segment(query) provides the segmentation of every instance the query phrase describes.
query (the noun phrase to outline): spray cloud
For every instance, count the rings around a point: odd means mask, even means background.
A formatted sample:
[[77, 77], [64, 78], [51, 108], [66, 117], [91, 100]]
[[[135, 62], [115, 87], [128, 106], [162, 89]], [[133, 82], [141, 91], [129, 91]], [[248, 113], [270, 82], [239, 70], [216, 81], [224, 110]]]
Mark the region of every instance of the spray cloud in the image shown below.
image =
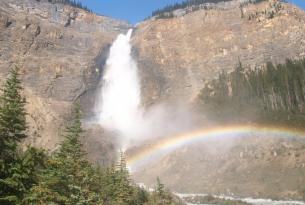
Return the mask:
[[144, 111], [141, 105], [141, 88], [137, 65], [131, 54], [131, 46], [130, 41], [132, 33], [130, 29], [126, 35], [120, 34], [110, 49], [110, 53], [106, 63], [106, 67], [102, 79], [102, 88], [97, 97], [96, 108], [99, 123], [106, 129], [116, 132], [121, 138], [121, 146], [124, 150], [131, 144], [140, 143], [152, 137], [159, 137], [178, 132], [193, 124], [192, 120], [185, 106], [174, 107], [159, 103], [158, 105], [152, 107], [148, 110]]

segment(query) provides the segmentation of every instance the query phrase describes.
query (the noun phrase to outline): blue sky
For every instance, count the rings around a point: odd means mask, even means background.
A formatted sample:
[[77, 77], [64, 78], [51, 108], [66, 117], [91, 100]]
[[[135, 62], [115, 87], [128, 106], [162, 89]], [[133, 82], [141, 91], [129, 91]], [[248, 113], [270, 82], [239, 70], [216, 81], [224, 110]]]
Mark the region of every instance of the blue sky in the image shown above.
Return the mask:
[[[166, 5], [175, 3], [176, 2], [180, 2], [184, 0], [81, 0], [82, 3], [87, 6], [95, 12], [99, 14], [105, 15], [120, 19], [126, 20], [134, 24], [142, 20], [146, 17], [150, 15], [152, 11], [158, 8], [161, 8]], [[305, 0], [288, 0], [290, 1], [305, 9]]]

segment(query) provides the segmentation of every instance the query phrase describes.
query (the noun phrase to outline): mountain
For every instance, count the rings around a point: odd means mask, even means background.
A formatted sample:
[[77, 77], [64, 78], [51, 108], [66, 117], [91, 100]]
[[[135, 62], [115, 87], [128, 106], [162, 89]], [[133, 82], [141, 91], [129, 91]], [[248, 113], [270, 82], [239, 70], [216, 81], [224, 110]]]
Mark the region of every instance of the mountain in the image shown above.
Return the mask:
[[268, 61], [281, 64], [286, 58], [301, 58], [305, 56], [305, 36], [304, 27], [305, 15], [304, 11], [286, 3], [272, 3], [265, 1], [253, 4], [249, 3], [241, 7], [239, 1], [232, 1], [218, 4], [179, 16], [171, 18], [148, 20], [139, 24], [136, 29], [133, 40], [135, 51], [143, 81], [143, 96], [145, 104], [150, 104], [160, 100], [164, 100], [178, 96], [194, 100], [207, 81], [218, 76], [220, 71], [232, 71], [240, 61], [245, 65], [251, 67], [260, 66]]
[[[142, 103], [147, 108], [163, 102], [182, 101], [194, 108], [200, 91], [212, 80], [218, 77], [219, 72], [232, 72], [240, 62], [248, 69], [259, 68], [269, 61], [273, 63], [283, 63], [286, 58], [297, 59], [305, 57], [305, 12], [290, 4], [278, 1], [245, 1], [233, 0], [192, 7], [180, 8], [165, 16], [155, 16], [136, 25], [132, 38], [133, 55], [137, 62], [141, 79]], [[26, 142], [52, 151], [62, 139], [63, 126], [65, 122], [70, 120], [72, 104], [79, 99], [86, 122], [93, 118], [95, 95], [100, 86], [99, 81], [104, 69], [110, 46], [119, 33], [126, 33], [131, 26], [126, 22], [95, 14], [73, 6], [50, 2], [46, 0], [6, 0], [0, 2], [0, 80], [4, 80], [10, 68], [15, 65], [21, 68], [22, 81], [25, 87], [25, 93], [31, 138]], [[304, 158], [305, 142], [301, 139], [281, 139], [270, 137], [256, 136], [250, 139], [236, 139], [229, 142], [225, 150], [218, 140], [207, 141], [191, 146], [187, 146], [167, 156], [161, 160], [134, 174], [134, 179], [138, 182], [144, 182], [149, 186], [158, 175], [173, 191], [186, 192], [205, 192], [246, 196], [301, 199], [304, 194]], [[87, 134], [84, 143], [92, 160], [99, 163], [107, 163], [115, 158], [116, 144], [116, 134], [107, 132], [98, 125], [90, 126], [85, 123]]]
[[119, 33], [127, 31], [130, 25], [123, 21], [116, 20], [105, 16], [100, 16], [72, 6], [60, 4], [53, 4], [46, 1], [26, 0], [22, 1], [16, 0], [6, 0], [0, 2], [0, 73], [1, 79], [5, 78], [9, 70], [13, 66], [17, 66], [21, 68], [22, 75], [27, 103], [28, 120], [32, 138], [27, 142], [37, 146], [52, 150], [60, 140], [64, 122], [69, 120], [71, 105], [75, 100], [80, 99], [84, 108], [93, 106], [94, 101], [93, 92], [97, 86], [102, 70], [103, 65], [107, 57], [108, 50], [113, 41]]
[[280, 200], [287, 199], [285, 200], [295, 199], [302, 200], [304, 196], [305, 170], [305, 160], [304, 156], [305, 150], [305, 140], [300, 138], [294, 138], [290, 139], [271, 136], [254, 136], [248, 137], [219, 137], [212, 139], [207, 139], [179, 149], [157, 161], [145, 167], [142, 167], [133, 173], [134, 179], [145, 184], [149, 187], [153, 187], [154, 179], [159, 176], [164, 183], [172, 190], [179, 193], [188, 193], [193, 194], [200, 193], [232, 196], [262, 198], [267, 198]]
[[[154, 17], [138, 24], [133, 38], [134, 50], [134, 55], [137, 59], [143, 83], [142, 91], [145, 105], [150, 106], [163, 101], [179, 101], [183, 100], [194, 105], [198, 103], [198, 97], [205, 85], [209, 85], [221, 72], [229, 73], [235, 70], [240, 63], [247, 69], [264, 69], [264, 65], [269, 61], [275, 64], [284, 63], [286, 59], [302, 59], [305, 55], [305, 12], [293, 5], [278, 1], [261, 1], [241, 4], [240, 1], [228, 1], [207, 6], [203, 6], [195, 11], [179, 10], [174, 10], [171, 15], [163, 15], [162, 18]], [[207, 140], [186, 146], [145, 167], [134, 172], [134, 179], [150, 186], [158, 175], [173, 191], [184, 193], [201, 193], [235, 195], [245, 197], [261, 197], [277, 199], [304, 199], [304, 160], [303, 156], [305, 141], [301, 139], [289, 138], [280, 139], [268, 136], [253, 136], [252, 138]], [[245, 113], [249, 119], [241, 119], [246, 124], [256, 117], [253, 112]], [[216, 93], [211, 90], [208, 94], [212, 95]], [[217, 111], [222, 113], [221, 106]], [[203, 125], [211, 122], [203, 121]], [[277, 123], [272, 121], [268, 123]]]

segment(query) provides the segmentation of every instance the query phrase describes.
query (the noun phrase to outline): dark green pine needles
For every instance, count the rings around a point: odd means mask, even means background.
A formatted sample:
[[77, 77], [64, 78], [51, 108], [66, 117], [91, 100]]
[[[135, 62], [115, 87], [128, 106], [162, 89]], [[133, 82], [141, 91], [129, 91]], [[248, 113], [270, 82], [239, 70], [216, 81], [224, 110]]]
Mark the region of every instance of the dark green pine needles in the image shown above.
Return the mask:
[[26, 152], [21, 152], [18, 148], [18, 143], [23, 139], [27, 137], [26, 131], [27, 129], [26, 123], [25, 100], [22, 96], [22, 88], [18, 73], [19, 69], [16, 67], [10, 71], [9, 76], [4, 84], [0, 98], [0, 205], [11, 205], [19, 204], [27, 191], [37, 179], [35, 170], [39, 166], [44, 155], [42, 152], [33, 148], [28, 148]]
[[43, 151], [30, 147], [24, 152], [18, 147], [19, 142], [27, 136], [26, 116], [25, 107], [25, 100], [22, 96], [22, 88], [18, 73], [18, 68], [13, 68], [4, 84], [0, 98], [0, 204], [3, 205], [157, 205], [170, 205], [177, 204], [169, 192], [164, 191], [164, 186], [158, 181], [158, 190], [151, 194], [134, 184], [130, 178], [124, 155], [121, 153], [120, 160], [116, 166], [102, 167], [92, 165], [87, 159], [87, 155], [82, 146], [81, 139], [83, 135], [80, 106], [76, 105], [70, 122], [66, 127], [66, 131], [63, 135], [64, 139], [55, 152], [48, 155]]

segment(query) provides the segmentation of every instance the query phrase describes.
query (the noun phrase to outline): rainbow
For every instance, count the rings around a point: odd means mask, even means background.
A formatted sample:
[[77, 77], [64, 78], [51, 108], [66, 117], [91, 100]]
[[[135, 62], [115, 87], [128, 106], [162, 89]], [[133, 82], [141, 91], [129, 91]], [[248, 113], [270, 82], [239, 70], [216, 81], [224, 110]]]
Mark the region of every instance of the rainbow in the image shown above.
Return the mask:
[[251, 125], [229, 125], [223, 126], [211, 127], [198, 130], [178, 135], [171, 137], [159, 139], [158, 141], [144, 148], [137, 151], [129, 156], [127, 154], [127, 164], [129, 168], [132, 172], [146, 165], [151, 162], [156, 160], [165, 155], [185, 145], [193, 144], [207, 138], [214, 137], [246, 136], [257, 135], [264, 135], [284, 137], [305, 137], [305, 129], [300, 129], [288, 127], [271, 126]]

